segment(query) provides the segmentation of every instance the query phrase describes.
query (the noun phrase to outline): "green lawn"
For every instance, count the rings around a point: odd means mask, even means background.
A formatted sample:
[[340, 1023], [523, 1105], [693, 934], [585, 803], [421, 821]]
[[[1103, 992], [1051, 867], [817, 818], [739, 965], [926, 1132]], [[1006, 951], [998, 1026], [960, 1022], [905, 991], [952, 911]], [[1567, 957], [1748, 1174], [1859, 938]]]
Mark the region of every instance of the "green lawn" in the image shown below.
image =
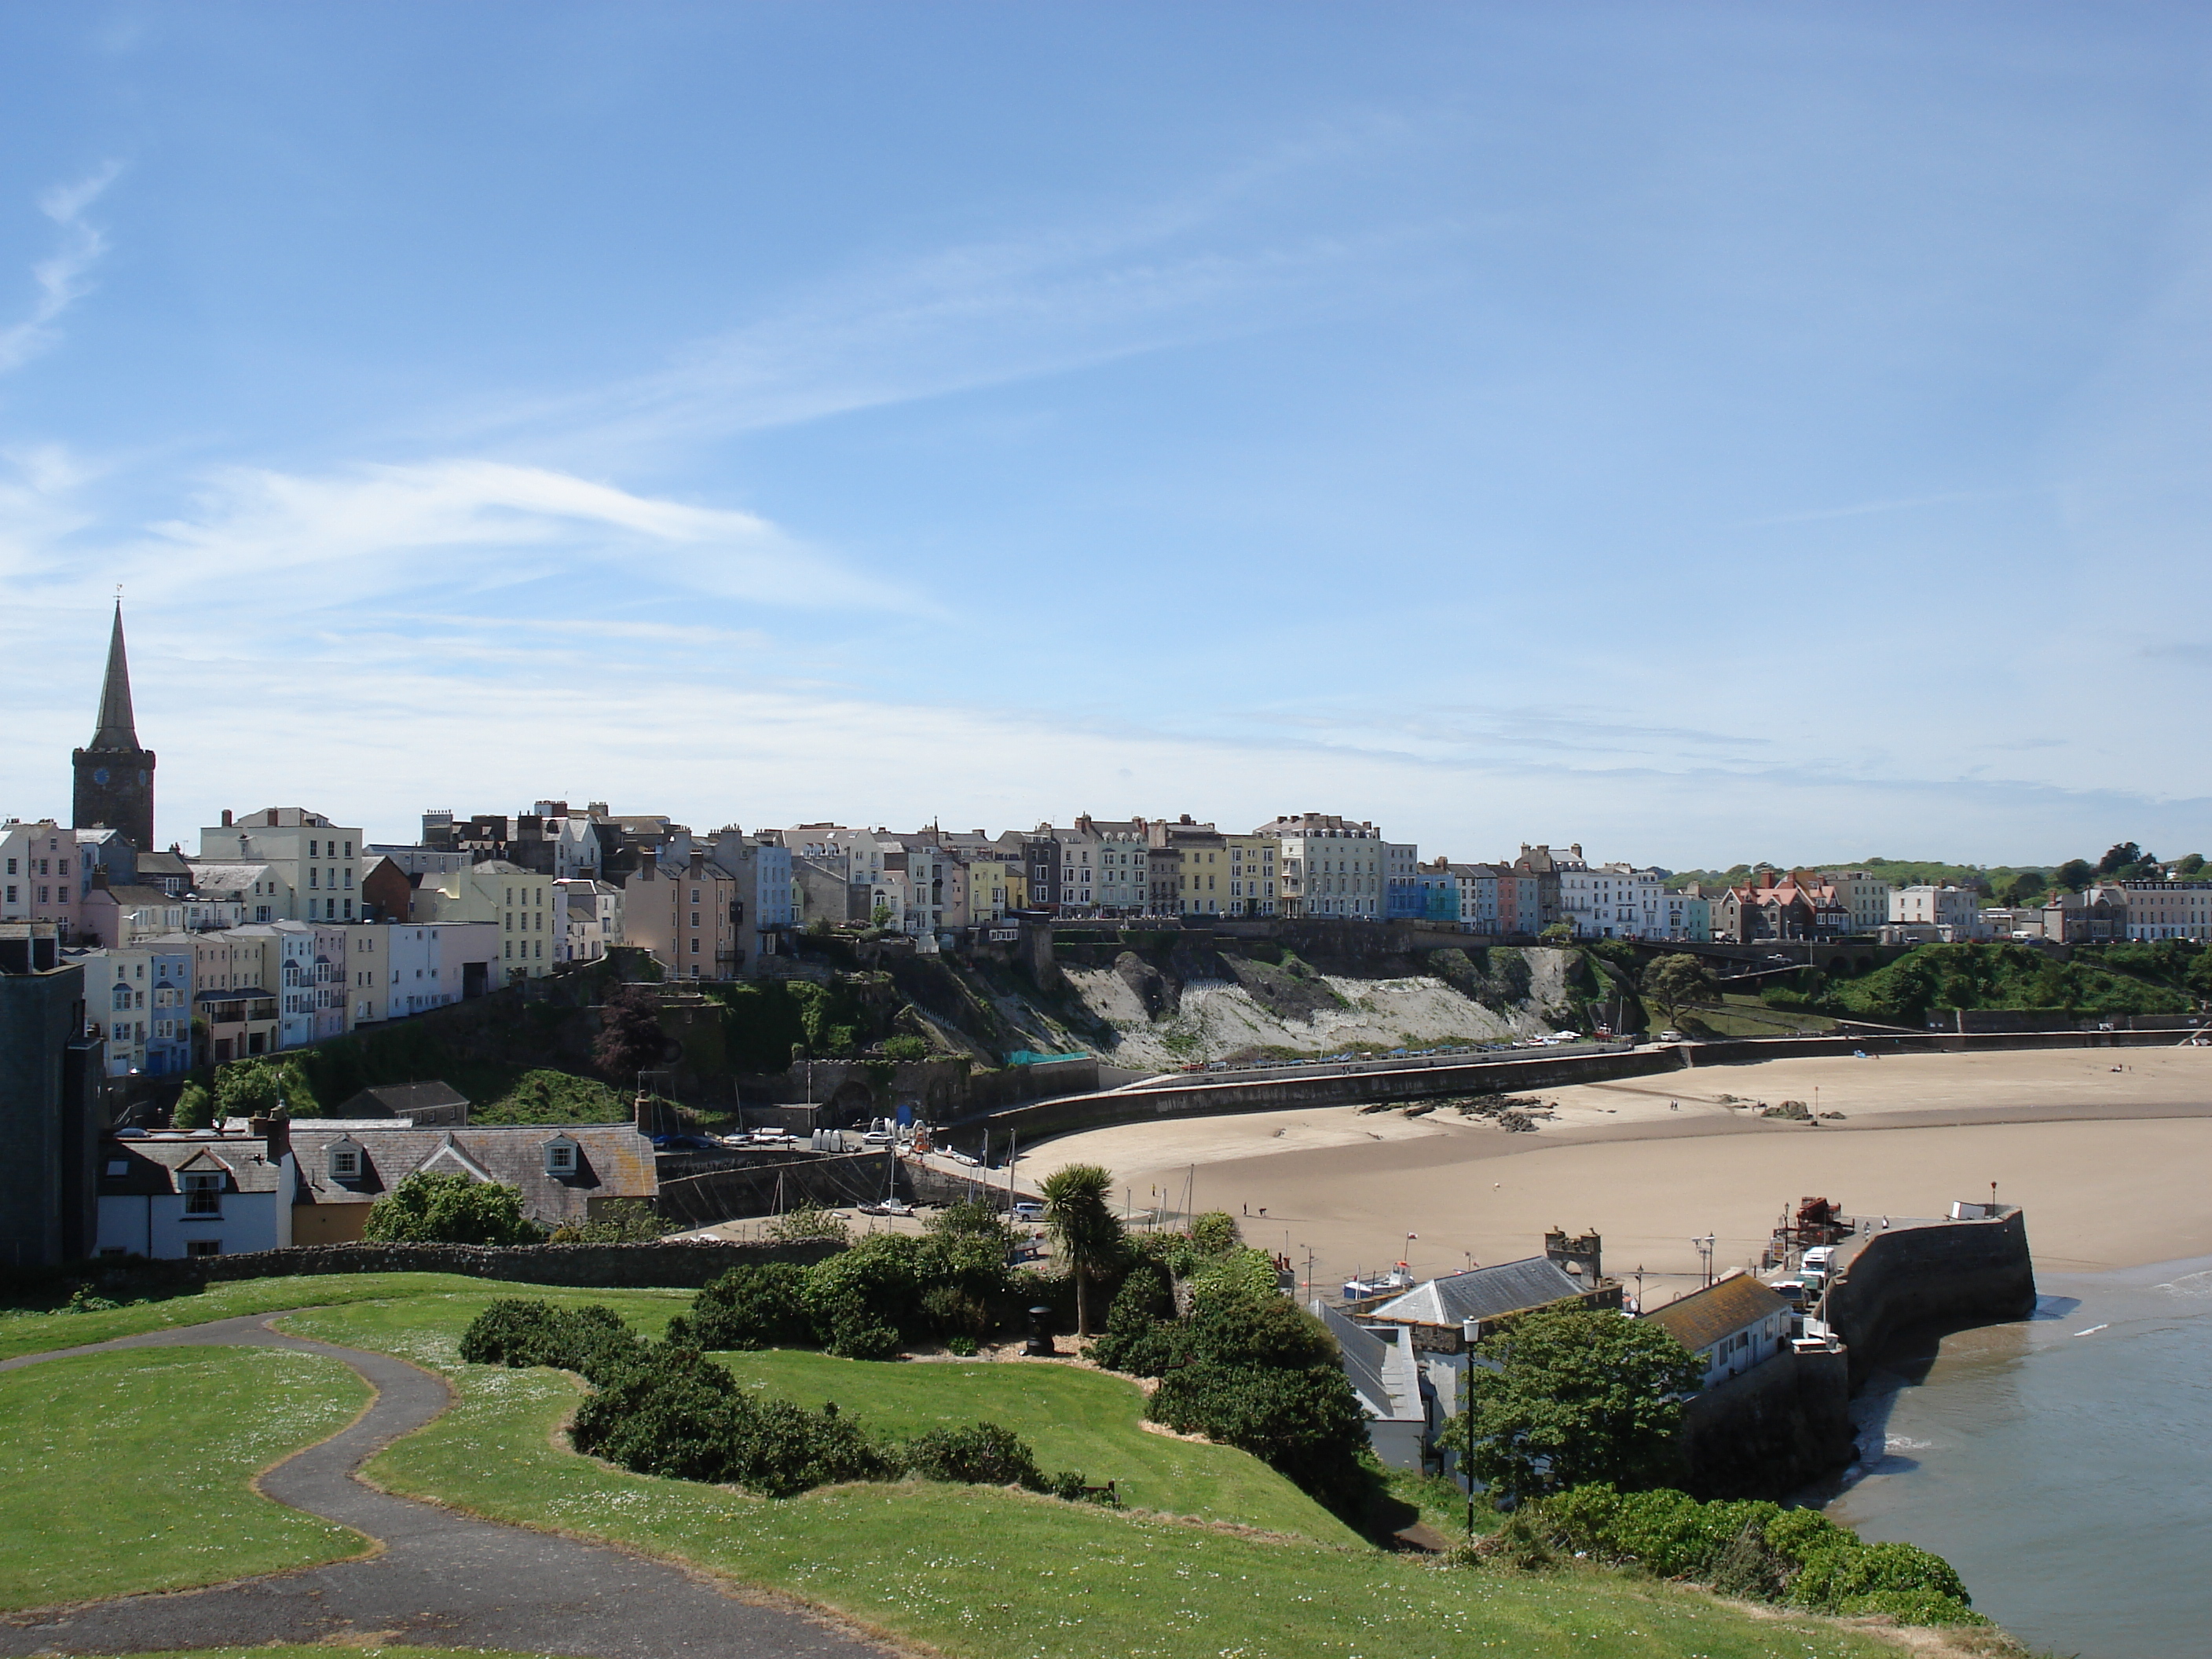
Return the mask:
[[210, 1583], [351, 1556], [368, 1547], [360, 1534], [282, 1506], [251, 1490], [249, 1481], [270, 1464], [346, 1426], [368, 1402], [369, 1389], [350, 1369], [334, 1359], [271, 1349], [139, 1350], [60, 1359], [0, 1375], [0, 1607], [11, 1609]]
[[[106, 1310], [77, 1313], [0, 1312], [0, 1358], [90, 1344], [154, 1330], [311, 1305], [332, 1304], [459, 1289], [482, 1291], [485, 1281], [464, 1275], [401, 1273], [347, 1273], [261, 1279], [218, 1284]], [[516, 1286], [508, 1294], [532, 1295], [538, 1287]]]
[[[1808, 1619], [1752, 1619], [1694, 1595], [1602, 1572], [1541, 1577], [1460, 1569], [1356, 1547], [1293, 1541], [993, 1490], [915, 1483], [846, 1486], [773, 1503], [718, 1487], [633, 1475], [565, 1450], [555, 1431], [580, 1397], [576, 1383], [557, 1372], [458, 1366], [450, 1347], [476, 1297], [440, 1297], [322, 1311], [287, 1322], [299, 1334], [402, 1352], [453, 1372], [460, 1398], [453, 1412], [374, 1460], [369, 1473], [380, 1485], [507, 1521], [605, 1539], [810, 1600], [902, 1638], [976, 1659], [1089, 1654], [1291, 1659], [1433, 1659], [1439, 1652], [1677, 1659], [1871, 1659], [1894, 1648]], [[927, 1395], [975, 1387], [1005, 1418], [1105, 1455], [1127, 1443], [1097, 1379], [1055, 1385], [997, 1375], [1022, 1368], [945, 1364], [869, 1366], [789, 1354], [728, 1357], [741, 1373], [835, 1382], [831, 1398], [891, 1425], [930, 1421]], [[606, 1300], [639, 1324], [683, 1305], [681, 1294], [562, 1292], [558, 1300]], [[1054, 1425], [1064, 1387], [1078, 1420]], [[1231, 1486], [1214, 1475], [1217, 1501]]]
[[1094, 1486], [1112, 1479], [1125, 1505], [1211, 1521], [1234, 1522], [1352, 1547], [1363, 1547], [1358, 1535], [1267, 1466], [1235, 1449], [1173, 1439], [1139, 1428], [1144, 1398], [1133, 1385], [1119, 1378], [1067, 1367], [1012, 1363], [929, 1363], [891, 1364], [837, 1358], [805, 1351], [717, 1355], [735, 1374], [774, 1393], [810, 1404], [833, 1400], [868, 1423], [902, 1435], [981, 1419], [999, 1423], [1029, 1441], [1044, 1470], [1079, 1469]]

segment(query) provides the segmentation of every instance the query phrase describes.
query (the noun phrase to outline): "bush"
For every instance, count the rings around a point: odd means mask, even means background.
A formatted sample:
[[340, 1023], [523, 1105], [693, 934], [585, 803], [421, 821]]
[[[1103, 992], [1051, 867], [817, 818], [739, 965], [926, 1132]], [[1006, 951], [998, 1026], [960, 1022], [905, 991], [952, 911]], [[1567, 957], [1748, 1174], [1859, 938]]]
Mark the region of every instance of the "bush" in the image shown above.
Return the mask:
[[800, 1298], [817, 1339], [830, 1353], [857, 1358], [888, 1358], [896, 1354], [902, 1340], [926, 1329], [926, 1317], [921, 1307], [921, 1282], [916, 1268], [921, 1248], [920, 1240], [896, 1235], [878, 1235], [806, 1269]]
[[842, 1243], [850, 1240], [850, 1229], [846, 1222], [833, 1213], [815, 1206], [805, 1206], [771, 1218], [765, 1230], [770, 1238], [782, 1242], [803, 1242], [829, 1240]]
[[1278, 1289], [1278, 1272], [1273, 1259], [1262, 1250], [1237, 1247], [1209, 1258], [1201, 1257], [1188, 1274], [1193, 1310], [1211, 1301], [1228, 1299], [1285, 1302]]
[[1109, 1309], [1104, 1332], [1091, 1347], [1091, 1358], [1104, 1368], [1140, 1376], [1158, 1376], [1188, 1359], [1188, 1345], [1166, 1339], [1164, 1333], [1176, 1328], [1162, 1323], [1175, 1310], [1165, 1275], [1156, 1267], [1140, 1263], [1128, 1273]]
[[1725, 1594], [1845, 1615], [1881, 1613], [1906, 1624], [1982, 1624], [1955, 1570], [1942, 1558], [1907, 1544], [1867, 1544], [1818, 1513], [1755, 1500], [1704, 1503], [1668, 1489], [1622, 1494], [1606, 1485], [1589, 1485], [1522, 1505], [1514, 1519], [1538, 1551], [1581, 1552], [1609, 1563], [1636, 1565], [1664, 1577], [1694, 1579]]
[[1214, 1212], [1200, 1215], [1192, 1223], [1189, 1231], [1190, 1243], [1198, 1253], [1206, 1255], [1218, 1255], [1237, 1248], [1243, 1243], [1237, 1221], [1224, 1212]]
[[811, 1346], [815, 1332], [802, 1300], [806, 1270], [794, 1264], [771, 1262], [733, 1267], [705, 1287], [696, 1296], [679, 1332], [672, 1325], [672, 1334], [706, 1350], [750, 1351], [763, 1348]]
[[1261, 1293], [1200, 1298], [1194, 1289], [1194, 1308], [1188, 1325], [1194, 1358], [1225, 1367], [1249, 1366], [1296, 1370], [1317, 1367], [1335, 1368], [1339, 1363], [1339, 1346], [1319, 1320], [1273, 1290]]
[[931, 1480], [996, 1486], [1018, 1485], [1030, 1489], [1044, 1490], [1046, 1484], [1026, 1443], [1011, 1431], [988, 1421], [971, 1425], [929, 1431], [908, 1442], [905, 1451], [910, 1471]]
[[558, 1243], [602, 1243], [651, 1242], [666, 1237], [678, 1230], [677, 1224], [657, 1213], [641, 1200], [614, 1200], [605, 1201], [598, 1215], [584, 1221], [565, 1223], [554, 1230], [549, 1242]]
[[1324, 1504], [1343, 1504], [1351, 1502], [1362, 1485], [1358, 1451], [1367, 1444], [1366, 1420], [1346, 1379], [1334, 1365], [1297, 1370], [1237, 1368], [1199, 1362], [1169, 1371], [1146, 1406], [1148, 1418], [1179, 1432], [1196, 1432], [1254, 1454]]
[[613, 1309], [599, 1304], [565, 1309], [540, 1299], [501, 1298], [488, 1305], [465, 1331], [459, 1349], [464, 1363], [526, 1368], [542, 1365], [575, 1371], [597, 1385], [642, 1362], [647, 1347]]
[[364, 1224], [363, 1239], [377, 1243], [439, 1243], [503, 1246], [541, 1243], [545, 1231], [523, 1214], [520, 1189], [495, 1183], [474, 1182], [463, 1174], [416, 1172], [405, 1176], [394, 1189], [374, 1201]]
[[880, 1051], [884, 1057], [895, 1061], [911, 1062], [924, 1060], [929, 1057], [932, 1046], [920, 1036], [902, 1033], [886, 1038], [879, 1044]]

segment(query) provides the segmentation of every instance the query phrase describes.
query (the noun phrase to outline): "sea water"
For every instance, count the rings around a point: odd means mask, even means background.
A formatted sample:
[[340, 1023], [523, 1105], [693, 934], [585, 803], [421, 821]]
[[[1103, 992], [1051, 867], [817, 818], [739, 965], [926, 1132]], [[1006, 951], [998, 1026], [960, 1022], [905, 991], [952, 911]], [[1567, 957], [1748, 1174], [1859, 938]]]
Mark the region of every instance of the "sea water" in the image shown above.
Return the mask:
[[1854, 1406], [1863, 1462], [1826, 1512], [1870, 1540], [1907, 1540], [1943, 1554], [1961, 1571], [1977, 1608], [2033, 1646], [2087, 1659], [2161, 1659], [2212, 1653], [2212, 1258], [2100, 1276], [2039, 1276], [2039, 1310], [2028, 1322], [1957, 1334], [1877, 1373]]

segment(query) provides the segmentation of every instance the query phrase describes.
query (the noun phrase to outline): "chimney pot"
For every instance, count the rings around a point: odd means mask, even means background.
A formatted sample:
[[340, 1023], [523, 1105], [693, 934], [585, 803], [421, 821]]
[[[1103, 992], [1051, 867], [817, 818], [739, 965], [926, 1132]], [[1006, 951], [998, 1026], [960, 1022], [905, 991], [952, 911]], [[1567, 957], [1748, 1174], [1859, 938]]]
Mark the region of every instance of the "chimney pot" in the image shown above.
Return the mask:
[[221, 827], [227, 828], [234, 827], [233, 811], [229, 809], [222, 809], [221, 815]]

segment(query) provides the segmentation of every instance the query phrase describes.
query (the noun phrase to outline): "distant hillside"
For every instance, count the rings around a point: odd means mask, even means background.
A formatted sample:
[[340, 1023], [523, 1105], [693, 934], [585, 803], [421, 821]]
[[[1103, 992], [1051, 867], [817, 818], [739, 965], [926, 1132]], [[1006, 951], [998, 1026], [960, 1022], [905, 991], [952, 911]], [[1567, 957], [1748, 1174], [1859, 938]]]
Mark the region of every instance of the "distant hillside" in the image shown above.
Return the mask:
[[1789, 986], [1771, 986], [1761, 996], [1768, 1006], [1913, 1027], [1949, 1011], [2056, 1011], [2073, 1018], [2191, 1013], [2212, 998], [2212, 950], [2180, 940], [2076, 947], [2063, 963], [2031, 946], [2012, 944], [1929, 945], [1919, 947], [1884, 967], [1858, 976], [1805, 969]]

